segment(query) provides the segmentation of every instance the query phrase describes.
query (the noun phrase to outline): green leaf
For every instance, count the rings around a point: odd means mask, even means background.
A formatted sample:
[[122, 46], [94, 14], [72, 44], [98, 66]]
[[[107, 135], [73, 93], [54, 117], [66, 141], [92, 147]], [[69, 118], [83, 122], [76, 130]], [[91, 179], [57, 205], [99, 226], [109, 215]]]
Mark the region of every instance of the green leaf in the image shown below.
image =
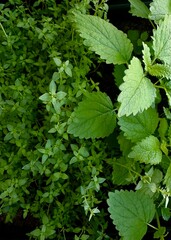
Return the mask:
[[134, 16], [135, 16], [148, 19], [148, 17], [150, 13], [149, 9], [148, 8], [142, 1], [138, 0], [129, 0], [129, 1], [131, 5], [130, 13]]
[[119, 232], [120, 236], [122, 236], [124, 240], [141, 240], [145, 234], [147, 230], [147, 224], [151, 222], [153, 220], [155, 212], [155, 206], [152, 199], [147, 195], [143, 194], [139, 193], [141, 192], [125, 191], [121, 190], [121, 191], [110, 192], [109, 194], [109, 198], [107, 202], [109, 206], [109, 211], [114, 224], [115, 224], [117, 229]]
[[171, 163], [168, 168], [164, 179], [164, 183], [166, 186], [169, 192], [171, 189]]
[[121, 92], [118, 97], [118, 100], [121, 104], [118, 112], [118, 116], [120, 117], [124, 115], [128, 116], [132, 114], [135, 115], [139, 112], [141, 112], [150, 107], [153, 103], [155, 99], [156, 95], [156, 90], [155, 88], [149, 79], [145, 77], [141, 63], [139, 59], [135, 57], [133, 57], [130, 64], [128, 69], [125, 72], [126, 74], [124, 78], [124, 82], [120, 87]]
[[133, 48], [133, 47], [130, 41], [127, 37], [123, 32], [119, 30], [110, 23], [104, 20], [97, 16], [85, 15], [82, 14], [78, 12], [74, 12], [75, 17], [76, 25], [80, 33], [81, 37], [85, 39], [84, 43], [85, 45], [90, 47], [90, 49], [100, 55], [101, 59], [105, 59], [107, 63], [120, 64], [127, 63], [130, 59]]
[[169, 0], [154, 0], [156, 1], [152, 1], [150, 5], [150, 10], [151, 14], [149, 15], [150, 19], [155, 21], [156, 22], [157, 22], [162, 19], [167, 15], [171, 15], [171, 1]]
[[155, 31], [154, 29], [153, 36], [153, 46], [155, 59], [160, 59], [158, 60], [164, 61], [165, 64], [167, 64], [171, 65], [171, 16], [166, 16], [163, 22], [162, 20]]
[[148, 71], [149, 66], [153, 65], [152, 64], [151, 57], [150, 49], [147, 44], [143, 43], [142, 42], [143, 46], [143, 52], [142, 50], [143, 56], [143, 61], [145, 65], [145, 70]]
[[76, 137], [84, 138], [88, 139], [89, 138], [98, 138], [107, 136], [112, 133], [115, 127], [116, 121], [116, 116], [113, 107], [113, 105], [110, 99], [105, 93], [99, 92], [92, 92], [94, 93], [89, 93], [87, 94], [85, 99], [81, 102], [80, 102], [78, 107], [72, 114], [70, 118], [70, 121], [68, 129], [68, 133], [72, 134]]
[[164, 239], [164, 235], [166, 234], [166, 228], [164, 227], [159, 227], [159, 228], [154, 234], [154, 239]]
[[160, 123], [158, 129], [159, 135], [162, 140], [166, 138], [164, 137], [166, 137], [169, 126], [166, 118], [160, 118]]
[[137, 142], [150, 135], [153, 134], [157, 127], [159, 119], [158, 120], [158, 115], [156, 110], [152, 108], [150, 108], [134, 116], [131, 115], [127, 117], [125, 116], [120, 117], [118, 123], [121, 129], [124, 133], [124, 136], [133, 142]]
[[131, 153], [129, 155], [130, 158], [134, 158], [136, 160], [142, 162], [140, 163], [151, 164], [157, 164], [161, 162], [162, 158], [162, 153], [160, 149], [160, 144], [159, 140], [155, 137], [151, 135], [151, 136], [148, 137], [144, 139], [140, 142], [135, 145], [132, 149]]
[[154, 64], [154, 65], [149, 66], [148, 69], [149, 74], [153, 76], [160, 77], [164, 77], [168, 79], [171, 79], [171, 65], [158, 64]]
[[114, 68], [114, 74], [113, 72], [115, 82], [118, 88], [123, 82], [124, 72], [126, 70], [126, 66], [124, 65], [115, 65]]
[[162, 218], [166, 221], [168, 221], [171, 217], [171, 209], [170, 208], [162, 207], [161, 210]]

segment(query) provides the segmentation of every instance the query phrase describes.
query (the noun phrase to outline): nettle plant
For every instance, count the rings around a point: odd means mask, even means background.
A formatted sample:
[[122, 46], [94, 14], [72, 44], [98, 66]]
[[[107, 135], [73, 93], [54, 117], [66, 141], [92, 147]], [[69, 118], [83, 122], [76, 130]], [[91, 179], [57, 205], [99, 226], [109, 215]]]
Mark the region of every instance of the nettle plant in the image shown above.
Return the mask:
[[[131, 7], [130, 13], [135, 16], [147, 19], [152, 23], [153, 30], [152, 34], [151, 41], [142, 43], [142, 56], [133, 56], [133, 45], [125, 33], [119, 30], [109, 22], [100, 18], [101, 17], [82, 14], [76, 11], [73, 12], [76, 28], [84, 40], [84, 44], [97, 54], [108, 64], [114, 64], [114, 80], [120, 91], [116, 101], [113, 103], [110, 98], [106, 93], [98, 91], [90, 93], [86, 92], [85, 97], [77, 106], [71, 116], [68, 123], [68, 133], [80, 138], [81, 139], [90, 139], [103, 138], [109, 136], [114, 139], [116, 136], [119, 147], [111, 160], [107, 160], [113, 167], [112, 178], [115, 185], [119, 185], [119, 189], [109, 193], [109, 197], [107, 201], [111, 217], [122, 239], [131, 240], [141, 240], [146, 233], [148, 225], [155, 230], [154, 238], [164, 239], [167, 234], [167, 230], [166, 226], [162, 226], [161, 222], [168, 221], [171, 215], [170, 208], [171, 206], [169, 201], [171, 194], [171, 164], [170, 157], [171, 135], [171, 114], [170, 110], [171, 106], [171, 21], [170, 0], [153, 0], [148, 8], [144, 3], [139, 0], [129, 0]], [[130, 185], [135, 184], [135, 190], [125, 190], [121, 189], [123, 185]]]

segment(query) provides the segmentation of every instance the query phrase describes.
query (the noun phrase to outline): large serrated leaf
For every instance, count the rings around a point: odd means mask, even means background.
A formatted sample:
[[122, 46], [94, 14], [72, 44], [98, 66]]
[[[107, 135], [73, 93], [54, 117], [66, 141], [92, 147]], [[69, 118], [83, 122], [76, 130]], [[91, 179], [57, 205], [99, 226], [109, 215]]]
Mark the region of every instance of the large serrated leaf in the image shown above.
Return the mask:
[[97, 53], [102, 59], [106, 60], [107, 63], [120, 64], [127, 63], [130, 59], [133, 48], [133, 47], [130, 41], [124, 33], [113, 26], [113, 25], [97, 16], [85, 15], [82, 14], [78, 12], [74, 12], [75, 17], [76, 25], [80, 33], [81, 37], [85, 39], [84, 44], [89, 47], [93, 51]]
[[128, 69], [125, 72], [124, 82], [120, 87], [121, 92], [118, 97], [118, 100], [121, 104], [118, 112], [118, 116], [120, 117], [124, 115], [128, 116], [132, 114], [135, 115], [139, 112], [141, 112], [150, 107], [153, 103], [155, 99], [156, 95], [156, 90], [155, 88], [149, 79], [145, 77], [141, 63], [139, 59], [135, 57], [133, 57], [130, 64]]
[[121, 129], [124, 133], [124, 136], [129, 139], [133, 142], [137, 142], [150, 135], [153, 134], [157, 127], [159, 119], [158, 120], [158, 115], [156, 110], [152, 108], [150, 108], [134, 116], [131, 115], [127, 117], [125, 116], [120, 117], [118, 123], [119, 124]]
[[152, 164], [158, 164], [161, 162], [162, 158], [162, 153], [160, 149], [160, 143], [158, 139], [158, 138], [155, 137], [151, 135], [151, 136], [148, 137], [144, 139], [140, 142], [135, 145], [132, 149], [132, 150], [128, 156], [131, 158], [133, 158], [136, 160], [141, 162], [142, 163], [154, 165]]
[[130, 2], [131, 6], [131, 8], [130, 13], [134, 16], [135, 16], [148, 19], [148, 17], [150, 13], [149, 9], [148, 8], [142, 1], [138, 0], [127, 0]]
[[112, 133], [115, 127], [116, 121], [116, 115], [113, 108], [113, 105], [110, 99], [105, 93], [99, 92], [95, 92], [93, 93], [89, 93], [87, 94], [85, 99], [81, 102], [80, 102], [78, 107], [72, 114], [70, 118], [70, 121], [68, 129], [68, 133], [72, 134], [76, 137], [89, 139], [87, 138], [96, 138], [105, 137]]
[[150, 5], [150, 11], [151, 13], [149, 17], [150, 17], [150, 19], [155, 21], [156, 22], [157, 22], [162, 19], [167, 15], [171, 15], [171, 0], [154, 0], [156, 1], [152, 1]]
[[165, 64], [167, 64], [171, 65], [171, 15], [165, 17], [164, 21], [161, 21], [156, 30], [153, 31], [153, 46], [155, 59], [160, 59], [158, 60], [164, 61]]
[[120, 236], [122, 236], [124, 240], [141, 240], [146, 233], [147, 231], [147, 224], [151, 222], [153, 220], [155, 212], [155, 206], [152, 199], [147, 195], [143, 194], [139, 193], [141, 192], [125, 191], [121, 190], [121, 191], [110, 192], [109, 194], [109, 198], [107, 202], [109, 206], [109, 211], [114, 224], [115, 224], [117, 229], [119, 232]]

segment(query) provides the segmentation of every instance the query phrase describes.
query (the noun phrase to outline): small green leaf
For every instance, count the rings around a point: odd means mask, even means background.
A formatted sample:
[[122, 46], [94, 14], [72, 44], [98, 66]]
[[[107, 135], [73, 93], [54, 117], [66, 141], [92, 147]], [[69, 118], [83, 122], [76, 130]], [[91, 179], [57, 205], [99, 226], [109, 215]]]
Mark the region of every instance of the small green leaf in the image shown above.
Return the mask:
[[154, 51], [155, 59], [160, 59], [158, 60], [164, 61], [165, 64], [171, 65], [171, 16], [166, 16], [163, 22], [162, 20], [155, 31], [154, 29], [153, 36], [153, 47]]
[[109, 194], [109, 198], [107, 202], [109, 206], [109, 211], [114, 224], [115, 224], [117, 229], [119, 232], [120, 236], [122, 236], [124, 240], [141, 240], [145, 234], [147, 230], [147, 224], [151, 222], [153, 220], [155, 212], [155, 206], [152, 199], [147, 195], [143, 194], [139, 193], [141, 192], [125, 191], [121, 190], [121, 191], [110, 192]]
[[160, 149], [160, 144], [159, 140], [155, 137], [151, 135], [151, 136], [148, 137], [144, 139], [140, 142], [135, 145], [132, 149], [131, 153], [129, 155], [130, 158], [134, 158], [136, 160], [142, 162], [140, 163], [153, 164], [157, 164], [161, 162], [162, 158], [162, 153]]
[[87, 94], [85, 99], [81, 102], [80, 102], [78, 107], [71, 115], [68, 129], [68, 133], [72, 134], [76, 137], [84, 138], [88, 139], [89, 138], [96, 138], [105, 137], [112, 133], [115, 127], [116, 121], [116, 115], [113, 108], [113, 105], [110, 99], [105, 93], [99, 92], [95, 92], [93, 93], [89, 93]]
[[134, 56], [129, 67], [125, 72], [126, 74], [124, 78], [124, 82], [120, 87], [121, 92], [118, 97], [118, 100], [121, 104], [118, 112], [118, 116], [120, 117], [124, 115], [128, 116], [132, 114], [135, 115], [139, 112], [141, 112], [150, 107], [153, 103], [155, 99], [156, 95], [156, 90], [155, 88], [149, 79], [145, 77], [141, 63], [139, 59], [135, 57]]
[[154, 239], [164, 239], [164, 235], [166, 234], [166, 228], [164, 227], [159, 227], [159, 228], [154, 234]]
[[157, 64], [159, 63], [152, 65], [148, 67], [148, 71], [150, 75], [158, 77], [164, 77], [168, 79], [171, 79], [171, 65]]
[[159, 119], [158, 120], [158, 115], [155, 109], [151, 108], [145, 110], [141, 113], [140, 113], [135, 116], [130, 115], [130, 116], [127, 117], [125, 116], [120, 117], [118, 123], [121, 129], [124, 133], [124, 136], [129, 139], [133, 142], [137, 142], [150, 135], [153, 134], [157, 127]]
[[166, 221], [168, 221], [171, 217], [171, 212], [170, 208], [168, 208], [162, 207], [161, 210], [162, 218]]
[[39, 237], [41, 234], [41, 230], [40, 229], [37, 229], [33, 230], [31, 233], [30, 231], [30, 235], [34, 236], [35, 237]]
[[171, 15], [171, 4], [170, 0], [154, 0], [156, 1], [152, 1], [150, 5], [150, 10], [151, 14], [149, 15], [150, 19], [155, 21], [156, 22], [157, 22], [162, 19], [167, 15]]
[[148, 19], [148, 17], [150, 13], [149, 9], [148, 8], [142, 1], [138, 0], [129, 0], [130, 4], [131, 4], [131, 8], [130, 13], [134, 16], [135, 16]]
[[142, 50], [143, 56], [143, 61], [145, 65], [145, 70], [148, 71], [149, 66], [153, 65], [152, 64], [151, 57], [150, 49], [147, 44], [143, 43], [143, 52]]
[[97, 16], [85, 15], [82, 14], [78, 12], [74, 12], [75, 17], [76, 25], [80, 33], [81, 37], [85, 39], [84, 43], [85, 45], [90, 47], [90, 49], [98, 54], [101, 58], [106, 60], [107, 63], [120, 64], [127, 63], [130, 59], [133, 48], [133, 47], [130, 41], [127, 37], [123, 32], [119, 30], [110, 23], [104, 20]]

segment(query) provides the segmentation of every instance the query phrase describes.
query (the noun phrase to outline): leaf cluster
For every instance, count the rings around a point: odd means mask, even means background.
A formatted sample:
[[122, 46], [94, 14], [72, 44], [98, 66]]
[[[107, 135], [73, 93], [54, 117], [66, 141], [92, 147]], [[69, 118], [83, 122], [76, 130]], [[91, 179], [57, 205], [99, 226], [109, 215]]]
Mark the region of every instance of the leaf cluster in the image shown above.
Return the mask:
[[[100, 150], [106, 148], [106, 144], [100, 141], [84, 141], [71, 137], [67, 131], [67, 125], [74, 108], [81, 100], [86, 92], [91, 92], [99, 86], [87, 77], [88, 72], [96, 67], [93, 61], [97, 57], [85, 47], [82, 40], [73, 26], [72, 19], [72, 10], [76, 9], [83, 13], [87, 13], [91, 10], [95, 15], [105, 18], [107, 10], [106, 1], [62, 1], [58, 4], [56, 0], [38, 1], [10, 1], [0, 5], [1, 14], [0, 19], [0, 33], [1, 37], [0, 52], [0, 132], [0, 211], [6, 222], [11, 222], [22, 212], [23, 222], [33, 218], [37, 219], [38, 224], [32, 226], [33, 231], [27, 235], [32, 239], [62, 239], [67, 238], [85, 239], [85, 236], [92, 236], [97, 238], [102, 235], [107, 227], [104, 221], [103, 213], [101, 224], [95, 224], [91, 227], [88, 219], [99, 213], [98, 204], [103, 197], [99, 191], [105, 180], [101, 174], [106, 153]], [[81, 215], [83, 221], [79, 221]], [[81, 210], [85, 208], [85, 213]]]
[[[103, 138], [108, 136], [113, 142], [113, 148], [115, 152], [111, 151], [112, 159], [107, 160], [108, 164], [113, 167], [112, 176], [113, 184], [120, 189], [123, 185], [135, 185], [134, 191], [115, 190], [109, 193], [108, 205], [112, 220], [118, 230], [121, 237], [128, 240], [136, 239], [142, 239], [147, 231], [147, 225], [155, 229], [154, 238], [164, 239], [167, 234], [166, 227], [160, 225], [160, 219], [169, 220], [171, 216], [170, 213], [170, 202], [171, 190], [170, 181], [171, 177], [170, 172], [170, 134], [171, 114], [170, 116], [171, 104], [170, 84], [171, 78], [171, 29], [170, 0], [165, 1], [153, 0], [150, 4], [149, 9], [141, 0], [129, 0], [130, 4], [130, 13], [134, 16], [148, 19], [152, 25], [153, 30], [150, 41], [142, 40], [141, 44], [142, 49], [141, 54], [134, 49], [135, 42], [131, 42], [131, 38], [107, 21], [96, 16], [88, 15], [83, 14], [77, 11], [73, 12], [76, 29], [84, 40], [84, 44], [92, 51], [108, 64], [114, 64], [114, 79], [116, 86], [120, 91], [116, 101], [112, 102], [106, 94], [102, 92], [96, 92], [85, 94], [85, 98], [80, 102], [71, 115], [68, 125], [68, 133], [80, 138], [91, 139]], [[150, 222], [156, 219], [157, 227], [152, 226]], [[167, 218], [163, 212], [167, 213]]]

